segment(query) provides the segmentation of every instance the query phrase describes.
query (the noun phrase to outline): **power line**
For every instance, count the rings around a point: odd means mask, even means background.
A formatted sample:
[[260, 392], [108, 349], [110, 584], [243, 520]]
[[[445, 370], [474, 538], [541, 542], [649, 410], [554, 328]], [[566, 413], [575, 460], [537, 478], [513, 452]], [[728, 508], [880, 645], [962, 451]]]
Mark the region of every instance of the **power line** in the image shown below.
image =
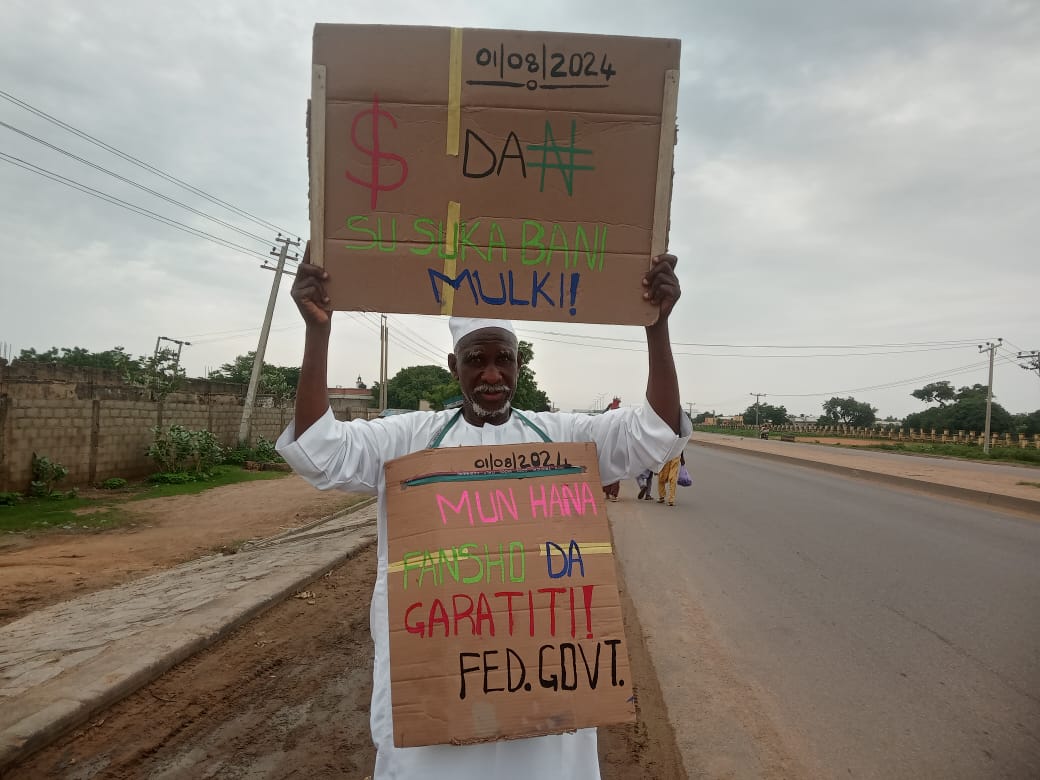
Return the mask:
[[[687, 347], [748, 349], [870, 349], [916, 347], [947, 347], [972, 346], [977, 345], [979, 339], [959, 339], [931, 341], [896, 343], [862, 344], [842, 344], [788, 345], [766, 344], [751, 345], [745, 344], [715, 343], [681, 342], [672, 341], [672, 346]], [[570, 334], [554, 331], [543, 331], [524, 327], [524, 332], [539, 335], [561, 336], [566, 338], [628, 343], [645, 344], [645, 339], [598, 336], [587, 334]]]
[[[772, 393], [773, 397], [789, 398], [831, 396], [887, 389], [913, 384], [917, 382], [972, 373], [987, 365], [987, 361], [983, 361], [928, 374], [871, 386], [857, 388], [815, 393]], [[1015, 361], [1003, 359], [997, 364], [1006, 365]]]
[[405, 348], [413, 354], [431, 362], [436, 365], [442, 368], [445, 362], [445, 357], [427, 348], [410, 341], [400, 334], [395, 332], [390, 336], [397, 345]]
[[[415, 334], [398, 320], [394, 320], [397, 328], [391, 333], [391, 337], [395, 343], [415, 355], [425, 360], [431, 360], [439, 366], [443, 363], [444, 357], [435, 346]], [[373, 328], [382, 328], [381, 324], [370, 323], [368, 316], [384, 316], [368, 310], [353, 313], [358, 315]], [[397, 330], [404, 330], [411, 338], [416, 339], [416, 343], [408, 342], [401, 337]]]
[[0, 89], [0, 97], [52, 123], [116, 155], [125, 160], [186, 189], [193, 193], [267, 228], [289, 235], [295, 238], [299, 237], [278, 226], [210, 194], [152, 165], [122, 151], [23, 101]]
[[[825, 353], [799, 354], [755, 354], [673, 351], [674, 357], [706, 357], [760, 359], [796, 359], [819, 358], [837, 358], [894, 355], [954, 350], [976, 345], [969, 342], [952, 346], [928, 347], [917, 349], [892, 350], [876, 352]], [[625, 347], [608, 344], [586, 344], [567, 339], [556, 339], [542, 335], [538, 341], [566, 344], [588, 348], [594, 348], [643, 353], [647, 352], [646, 347]], [[522, 328], [524, 334], [532, 332], [528, 329]], [[673, 343], [673, 346], [684, 346], [680, 343]], [[821, 345], [805, 348], [821, 348]]]
[[147, 193], [187, 210], [195, 214], [245, 236], [256, 240], [266, 245], [271, 243], [268, 239], [251, 233], [223, 220], [212, 216], [189, 205], [174, 199], [162, 193], [147, 187], [117, 173], [92, 162], [73, 153], [0, 120], [0, 125], [10, 130], [108, 175]]
[[400, 318], [396, 318], [394, 322], [397, 329], [401, 330], [421, 346], [432, 355], [437, 355], [439, 360], [443, 361], [446, 357], [446, 353], [442, 352], [442, 348], [419, 334], [403, 323]]
[[0, 159], [37, 174], [141, 215], [188, 233], [241, 253], [259, 257], [266, 260], [266, 256], [248, 248], [164, 216], [60, 175], [8, 154], [0, 152]]
[[[249, 338], [258, 333], [260, 329], [255, 327], [247, 330], [227, 332], [235, 335], [227, 335], [211, 337], [195, 337], [193, 343], [198, 346], [226, 341], [232, 341]], [[305, 327], [303, 322], [278, 328], [272, 328], [270, 332], [283, 332], [291, 330], [297, 330]]]
[[[370, 312], [361, 312], [349, 311], [344, 313], [346, 313], [365, 326], [370, 330], [379, 331], [380, 326], [369, 321], [365, 315]], [[395, 337], [395, 342], [401, 347], [407, 351], [423, 360], [431, 360], [430, 356], [418, 351], [407, 341], [400, 341]]]

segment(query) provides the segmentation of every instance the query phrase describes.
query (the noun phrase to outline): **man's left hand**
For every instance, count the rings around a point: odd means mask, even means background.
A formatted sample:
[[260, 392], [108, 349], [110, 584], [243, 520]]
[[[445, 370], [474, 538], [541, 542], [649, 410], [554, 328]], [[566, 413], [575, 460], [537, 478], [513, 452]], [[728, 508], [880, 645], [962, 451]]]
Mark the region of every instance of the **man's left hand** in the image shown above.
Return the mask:
[[653, 258], [651, 267], [642, 282], [644, 289], [643, 295], [644, 299], [655, 305], [659, 306], [660, 315], [659, 322], [669, 316], [681, 294], [680, 284], [675, 273], [675, 267], [677, 263], [677, 257], [670, 254], [665, 254]]

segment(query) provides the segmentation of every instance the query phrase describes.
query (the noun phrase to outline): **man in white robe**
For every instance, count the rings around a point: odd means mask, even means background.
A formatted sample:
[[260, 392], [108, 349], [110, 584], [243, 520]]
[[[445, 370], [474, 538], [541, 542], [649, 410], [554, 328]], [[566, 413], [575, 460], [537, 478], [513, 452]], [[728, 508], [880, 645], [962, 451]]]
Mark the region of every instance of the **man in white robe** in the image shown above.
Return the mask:
[[604, 415], [520, 412], [510, 407], [520, 366], [516, 337], [510, 322], [451, 318], [454, 352], [448, 356], [448, 366], [461, 385], [464, 401], [461, 411], [417, 412], [368, 421], [335, 421], [327, 399], [327, 359], [332, 314], [324, 288], [327, 272], [308, 263], [309, 253], [297, 272], [292, 294], [307, 326], [294, 421], [278, 439], [277, 449], [296, 471], [318, 488], [378, 493], [378, 574], [369, 614], [375, 649], [370, 727], [377, 750], [375, 780], [426, 778], [458, 780], [529, 780], [533, 778], [566, 778], [570, 780], [600, 780], [596, 729], [581, 729], [574, 733], [462, 746], [394, 748], [391, 707], [384, 463], [430, 446], [494, 445], [544, 441], [597, 443], [601, 480], [606, 484], [658, 466], [681, 453], [692, 427], [681, 410], [678, 385], [668, 332], [668, 318], [680, 294], [673, 255], [655, 258], [643, 282], [643, 298], [660, 307], [659, 321], [646, 329], [650, 365], [645, 404]]

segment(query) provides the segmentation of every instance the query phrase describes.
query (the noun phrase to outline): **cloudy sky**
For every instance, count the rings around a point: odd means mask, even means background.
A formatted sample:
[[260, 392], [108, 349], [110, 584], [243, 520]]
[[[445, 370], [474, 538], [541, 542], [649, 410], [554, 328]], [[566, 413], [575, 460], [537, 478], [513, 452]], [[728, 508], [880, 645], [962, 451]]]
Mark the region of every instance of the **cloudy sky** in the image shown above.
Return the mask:
[[[308, 235], [304, 113], [309, 87], [312, 24], [316, 22], [426, 24], [680, 37], [683, 51], [671, 248], [679, 256], [684, 295], [671, 321], [683, 398], [694, 410], [743, 411], [755, 391], [795, 413], [818, 414], [827, 397], [851, 395], [897, 417], [922, 407], [909, 393], [927, 382], [985, 383], [987, 364], [976, 345], [1002, 337], [993, 383], [998, 401], [1014, 413], [1040, 408], [1040, 377], [1017, 367], [1015, 352], [1040, 349], [1040, 8], [1035, 0], [878, 0], [853, 4], [826, 0], [706, 2], [702, 0], [467, 2], [170, 2], [5, 0], [0, 33], [0, 220], [6, 248], [0, 285], [0, 354], [65, 345], [151, 354], [158, 336], [188, 340], [183, 363], [196, 376], [254, 348], [273, 276], [259, 267], [278, 231]], [[639, 401], [645, 388], [645, 342], [640, 328], [523, 323], [519, 333], [535, 343], [537, 380], [561, 409]], [[378, 376], [378, 318], [336, 313], [330, 382], [371, 381]], [[389, 369], [441, 361], [450, 347], [446, 326], [435, 318], [393, 315]], [[284, 365], [299, 363], [303, 331], [285, 280], [276, 311], [267, 360]], [[256, 222], [132, 164], [34, 112], [48, 115], [258, 218]], [[217, 245], [47, 178], [43, 170], [235, 244]], [[223, 222], [212, 221], [52, 149], [69, 152]]]

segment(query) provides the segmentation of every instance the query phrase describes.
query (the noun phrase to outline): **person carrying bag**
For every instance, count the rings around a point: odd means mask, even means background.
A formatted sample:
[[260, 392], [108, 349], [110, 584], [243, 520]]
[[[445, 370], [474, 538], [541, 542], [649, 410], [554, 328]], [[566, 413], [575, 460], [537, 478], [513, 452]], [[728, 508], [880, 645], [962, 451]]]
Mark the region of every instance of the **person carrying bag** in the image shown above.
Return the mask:
[[678, 475], [677, 482], [679, 486], [688, 487], [692, 485], [692, 479], [685, 464], [684, 455], [681, 455], [681, 462]]

